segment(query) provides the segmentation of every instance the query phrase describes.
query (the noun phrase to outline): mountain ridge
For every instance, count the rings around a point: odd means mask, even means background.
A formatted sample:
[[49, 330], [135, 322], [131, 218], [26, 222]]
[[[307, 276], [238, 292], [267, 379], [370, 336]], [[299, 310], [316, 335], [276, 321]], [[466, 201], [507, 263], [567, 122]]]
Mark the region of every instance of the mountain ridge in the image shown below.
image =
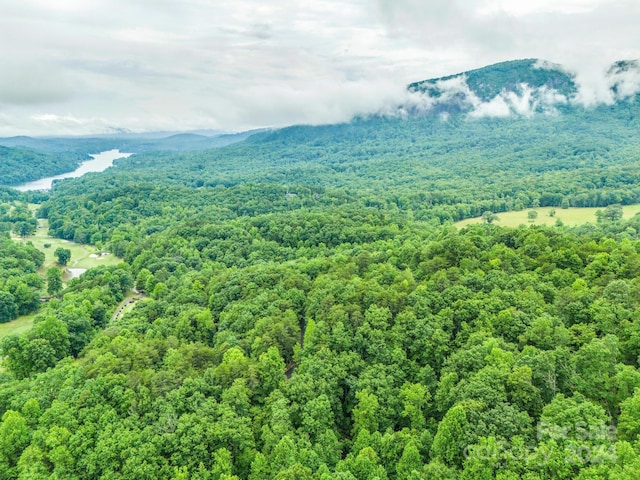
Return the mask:
[[[517, 114], [528, 116], [537, 113], [553, 113], [579, 106], [586, 106], [582, 93], [578, 75], [559, 64], [535, 58], [505, 61], [450, 75], [413, 82], [407, 85], [407, 90], [412, 95], [414, 104], [403, 106], [409, 114], [441, 114], [470, 113], [476, 116], [506, 116]], [[599, 92], [600, 103], [610, 104], [618, 101], [634, 99], [640, 90], [640, 63], [636, 60], [620, 60], [615, 62], [603, 72], [603, 91]]]

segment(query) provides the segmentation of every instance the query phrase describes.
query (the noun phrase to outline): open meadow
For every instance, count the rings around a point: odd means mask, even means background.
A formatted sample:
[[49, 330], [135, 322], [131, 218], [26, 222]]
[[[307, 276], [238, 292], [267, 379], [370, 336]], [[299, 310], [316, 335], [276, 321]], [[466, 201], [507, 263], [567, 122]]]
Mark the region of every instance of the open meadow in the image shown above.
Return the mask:
[[[564, 225], [573, 226], [588, 223], [596, 223], [597, 219], [596, 214], [597, 210], [604, 210], [604, 208], [569, 208], [565, 209], [550, 207], [541, 207], [533, 209], [526, 209], [519, 211], [512, 211], [497, 214], [497, 220], [493, 221], [498, 225], [509, 227], [516, 227], [520, 225], [555, 225], [559, 219]], [[640, 213], [640, 204], [623, 206], [623, 218], [626, 219], [632, 218], [635, 214]], [[455, 223], [456, 227], [463, 227], [468, 225], [482, 223], [482, 217], [466, 219]], [[530, 220], [528, 216], [532, 210], [537, 212], [537, 216], [534, 220]], [[553, 210], [556, 212], [552, 217], [551, 213]]]

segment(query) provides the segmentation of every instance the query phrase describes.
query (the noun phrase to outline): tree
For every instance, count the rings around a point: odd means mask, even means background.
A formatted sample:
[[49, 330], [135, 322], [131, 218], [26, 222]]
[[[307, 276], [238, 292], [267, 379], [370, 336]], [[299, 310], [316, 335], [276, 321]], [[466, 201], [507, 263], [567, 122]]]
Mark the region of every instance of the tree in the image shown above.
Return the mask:
[[603, 214], [604, 218], [612, 222], [621, 220], [623, 215], [623, 209], [622, 205], [618, 204], [613, 204], [606, 207]]
[[139, 272], [135, 280], [135, 288], [140, 291], [144, 291], [147, 287], [146, 286], [149, 280], [153, 275], [148, 269], [144, 268], [139, 271]]
[[535, 218], [536, 220], [538, 216], [538, 212], [534, 210], [530, 210], [527, 214], [528, 220], [531, 222], [535, 221]]
[[621, 403], [621, 412], [618, 424], [618, 432], [623, 440], [635, 441], [640, 436], [640, 389], [636, 389], [634, 395]]
[[0, 290], [0, 323], [5, 323], [17, 318], [18, 306], [16, 305], [14, 296], [11, 293]]
[[467, 437], [468, 423], [466, 412], [463, 405], [458, 404], [451, 408], [446, 414], [440, 423], [432, 445], [431, 452], [433, 456], [441, 459], [449, 465], [461, 465], [463, 458], [463, 451], [466, 446], [465, 441]]
[[353, 429], [354, 437], [361, 429], [365, 429], [372, 433], [378, 430], [379, 408], [379, 403], [377, 397], [365, 390], [356, 392], [356, 397], [358, 401], [357, 405], [353, 408], [353, 416], [354, 422]]
[[25, 222], [20, 222], [16, 224], [16, 230], [20, 237], [25, 238], [34, 234], [36, 229], [34, 225], [29, 222], [23, 221]]
[[[396, 467], [397, 476], [398, 480], [409, 480], [413, 472], [419, 473], [422, 469], [423, 461], [417, 447], [413, 441], [405, 446], [402, 456]], [[422, 478], [419, 475], [418, 478]]]
[[69, 261], [71, 257], [71, 250], [65, 248], [59, 247], [54, 251], [54, 255], [55, 255], [57, 259], [57, 263], [62, 266], [66, 266]]
[[61, 272], [57, 267], [53, 267], [47, 270], [47, 291], [49, 295], [54, 295], [61, 291], [63, 285], [62, 283]]
[[17, 411], [9, 410], [4, 413], [0, 427], [0, 474], [4, 478], [17, 478], [15, 470], [18, 460], [23, 449], [29, 444], [30, 434], [29, 429], [23, 416]]
[[408, 419], [411, 427], [416, 430], [420, 430], [424, 428], [426, 424], [425, 419], [424, 409], [430, 400], [431, 396], [427, 388], [420, 384], [405, 383], [400, 390], [400, 398], [403, 402], [404, 408], [402, 412], [402, 416]]
[[482, 215], [482, 220], [483, 222], [488, 224], [492, 224], [493, 222], [498, 220], [498, 216], [492, 212], [490, 211], [484, 211]]

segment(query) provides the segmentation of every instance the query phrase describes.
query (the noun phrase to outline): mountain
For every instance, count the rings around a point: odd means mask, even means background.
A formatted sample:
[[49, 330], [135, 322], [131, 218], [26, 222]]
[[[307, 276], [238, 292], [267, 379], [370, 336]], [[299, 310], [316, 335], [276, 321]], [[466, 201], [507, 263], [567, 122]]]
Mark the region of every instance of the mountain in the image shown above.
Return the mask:
[[607, 72], [607, 79], [614, 98], [618, 100], [623, 99], [627, 99], [631, 97], [635, 97], [638, 91], [638, 85], [640, 81], [640, 62], [637, 60], [623, 60], [614, 63]]
[[[476, 116], [508, 116], [513, 114], [528, 115], [571, 110], [573, 108], [582, 108], [576, 76], [560, 65], [537, 59], [525, 59], [504, 62], [448, 76], [415, 82], [408, 85], [409, 92], [416, 94], [423, 100], [416, 105], [405, 106], [406, 110], [414, 114], [471, 113]], [[600, 92], [602, 97], [613, 102], [634, 97], [639, 90], [640, 66], [636, 60], [615, 62], [604, 74], [603, 78], [606, 91]]]
[[[191, 209], [206, 196], [197, 189], [234, 188], [244, 185], [266, 184], [286, 190], [281, 194], [313, 191], [300, 202], [307, 206], [317, 203], [315, 193], [324, 199], [338, 192], [361, 206], [384, 208], [394, 205], [402, 212], [411, 212], [412, 218], [444, 223], [481, 215], [485, 211], [499, 212], [541, 206], [605, 207], [616, 203], [640, 203], [640, 149], [637, 140], [640, 105], [631, 101], [589, 108], [569, 108], [556, 115], [476, 115], [483, 108], [447, 115], [375, 116], [341, 124], [317, 126], [296, 126], [257, 133], [244, 141], [221, 148], [188, 152], [147, 152], [131, 157], [97, 178], [73, 180], [57, 184], [56, 202], [65, 202], [86, 192], [108, 191], [88, 200], [100, 204], [103, 198], [129, 198], [142, 182], [158, 188], [164, 193], [172, 188]], [[74, 238], [77, 232], [94, 232], [93, 212], [82, 215], [84, 199], [68, 211], [75, 211], [75, 231], [65, 222], [55, 222], [55, 234]], [[238, 208], [244, 212], [252, 211], [252, 201], [241, 201]], [[129, 212], [133, 218], [141, 213]]]
[[144, 140], [131, 141], [126, 148], [130, 151], [140, 152], [151, 151], [195, 151], [221, 147], [242, 141], [254, 134], [263, 130], [252, 130], [243, 132], [230, 134], [221, 134], [213, 136], [189, 132], [183, 133], [179, 133], [164, 137]]
[[452, 84], [456, 80], [464, 80], [470, 91], [483, 101], [489, 101], [504, 92], [521, 93], [524, 84], [534, 89], [547, 88], [567, 97], [574, 95], [577, 91], [574, 75], [564, 71], [560, 65], [554, 64], [536, 59], [525, 59], [502, 62], [481, 68], [447, 76], [413, 83], [408, 86], [409, 90], [415, 92], [422, 92], [437, 98], [446, 94], [447, 84]]

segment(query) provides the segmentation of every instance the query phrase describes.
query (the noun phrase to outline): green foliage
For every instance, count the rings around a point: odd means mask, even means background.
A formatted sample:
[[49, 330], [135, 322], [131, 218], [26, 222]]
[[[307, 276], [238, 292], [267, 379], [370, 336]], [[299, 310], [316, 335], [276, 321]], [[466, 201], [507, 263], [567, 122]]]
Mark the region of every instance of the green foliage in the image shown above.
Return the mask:
[[493, 213], [494, 212], [489, 211], [485, 211], [482, 215], [482, 219], [484, 223], [490, 224], [494, 222], [495, 221], [499, 220], [498, 216]]
[[50, 295], [54, 295], [58, 293], [62, 290], [62, 278], [60, 269], [53, 267], [47, 270], [47, 293]]
[[11, 321], [21, 315], [26, 315], [37, 311], [39, 304], [39, 292], [43, 285], [43, 281], [37, 274], [37, 268], [41, 266], [44, 261], [44, 254], [36, 249], [29, 242], [23, 245], [12, 241], [7, 238], [0, 237], [0, 323]]
[[58, 265], [65, 266], [66, 266], [71, 257], [71, 250], [66, 248], [58, 247], [54, 252], [54, 254], [57, 260]]
[[15, 302], [15, 297], [11, 293], [4, 291], [0, 291], [0, 323], [4, 323], [17, 318], [18, 308]]

